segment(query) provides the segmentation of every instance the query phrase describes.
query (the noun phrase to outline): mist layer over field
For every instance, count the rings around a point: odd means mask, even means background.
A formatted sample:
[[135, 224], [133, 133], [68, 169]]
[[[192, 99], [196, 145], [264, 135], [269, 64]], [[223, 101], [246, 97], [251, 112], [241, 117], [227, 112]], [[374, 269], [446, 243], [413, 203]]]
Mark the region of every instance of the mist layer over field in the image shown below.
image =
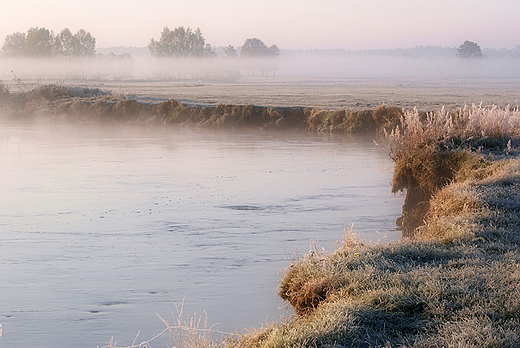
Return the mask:
[[294, 107], [359, 110], [378, 107], [382, 104], [411, 109], [417, 107], [428, 112], [441, 107], [454, 108], [470, 104], [520, 105], [520, 77], [519, 60], [514, 54], [502, 55], [489, 53], [482, 59], [470, 60], [457, 59], [454, 51], [437, 53], [426, 51], [355, 51], [285, 51], [279, 58], [257, 59], [229, 58], [193, 59], [189, 60], [151, 58], [146, 50], [136, 49], [130, 57], [116, 50], [116, 54], [105, 53], [96, 58], [84, 59], [16, 59], [0, 58], [0, 79], [14, 92], [25, 92], [44, 84], [54, 84], [97, 88], [130, 98], [153, 103], [173, 99], [187, 104], [206, 105], [228, 104]]
[[519, 60], [517, 57], [491, 58], [472, 60], [463, 60], [448, 56], [430, 57], [420, 57], [411, 55], [370, 52], [301, 52], [295, 51], [277, 58], [235, 58], [165, 59], [142, 56], [133, 57], [112, 55], [95, 58], [61, 59], [1, 58], [0, 79], [10, 80], [14, 77], [29, 80], [37, 79], [42, 80], [84, 79], [95, 80], [181, 80], [195, 79], [223, 81], [236, 81], [245, 76], [274, 76], [327, 79], [348, 78], [407, 78], [420, 79], [443, 78], [520, 78]]

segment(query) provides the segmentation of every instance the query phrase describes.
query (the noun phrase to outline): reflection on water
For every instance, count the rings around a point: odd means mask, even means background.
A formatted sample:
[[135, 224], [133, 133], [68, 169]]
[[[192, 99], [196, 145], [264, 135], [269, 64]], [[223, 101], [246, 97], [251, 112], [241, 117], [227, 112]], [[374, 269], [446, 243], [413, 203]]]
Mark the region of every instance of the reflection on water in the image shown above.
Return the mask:
[[84, 127], [4, 127], [0, 128], [0, 256], [0, 322], [3, 326], [2, 343], [7, 346], [73, 347], [93, 347], [107, 344], [111, 336], [121, 345], [129, 345], [139, 330], [141, 340], [149, 339], [164, 328], [157, 315], [169, 319], [177, 304], [184, 302], [184, 312], [192, 315], [206, 313], [214, 329], [227, 332], [258, 326], [268, 318], [274, 320], [288, 312], [275, 294], [280, 272], [297, 253], [306, 253], [311, 242], [330, 250], [341, 237], [346, 224], [353, 222], [361, 238], [373, 241], [398, 238], [394, 222], [400, 213], [403, 197], [390, 194], [391, 164], [384, 152], [373, 144], [372, 138], [316, 136], [293, 134], [211, 132], [168, 129], [95, 129]]

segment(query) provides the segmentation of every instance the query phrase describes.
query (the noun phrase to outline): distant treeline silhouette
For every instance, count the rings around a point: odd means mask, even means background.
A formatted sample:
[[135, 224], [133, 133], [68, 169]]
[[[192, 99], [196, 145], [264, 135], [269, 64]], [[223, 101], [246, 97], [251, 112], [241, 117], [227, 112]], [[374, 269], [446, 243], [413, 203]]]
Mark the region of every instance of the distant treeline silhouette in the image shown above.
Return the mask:
[[91, 33], [83, 29], [78, 30], [74, 35], [68, 28], [64, 28], [61, 32], [56, 35], [51, 31], [43, 27], [33, 27], [28, 30], [27, 33], [17, 32], [6, 36], [1, 50], [3, 56], [16, 57], [90, 57], [95, 56], [96, 50], [96, 40]]
[[[1, 49], [2, 56], [9, 57], [92, 57], [96, 56], [96, 40], [92, 34], [84, 29], [80, 29], [74, 35], [68, 28], [64, 28], [56, 35], [50, 30], [43, 27], [32, 27], [26, 33], [16, 32], [6, 36]], [[180, 26], [171, 31], [167, 26], [162, 30], [160, 38], [156, 40], [152, 38], [148, 46], [149, 51], [152, 57], [163, 58], [191, 58], [216, 57], [215, 49], [206, 41], [199, 27], [194, 30], [188, 27]], [[262, 57], [276, 57], [280, 55], [280, 50], [276, 45], [266, 46], [263, 41], [257, 38], [247, 38], [240, 49], [240, 56], [249, 58]], [[229, 45], [223, 49], [225, 58], [235, 58], [239, 56], [235, 47]]]
[[[167, 26], [162, 30], [161, 35], [158, 41], [152, 38], [148, 47], [152, 57], [198, 58], [205, 57], [216, 57], [215, 49], [209, 44], [205, 40], [199, 27], [194, 30], [180, 26], [171, 31]], [[247, 38], [240, 50], [240, 56], [249, 58], [264, 57], [274, 57], [279, 56], [280, 52], [279, 48], [275, 45], [267, 47], [262, 40], [255, 38]], [[237, 50], [231, 44], [223, 49], [224, 54], [226, 58], [234, 58], [238, 57]]]

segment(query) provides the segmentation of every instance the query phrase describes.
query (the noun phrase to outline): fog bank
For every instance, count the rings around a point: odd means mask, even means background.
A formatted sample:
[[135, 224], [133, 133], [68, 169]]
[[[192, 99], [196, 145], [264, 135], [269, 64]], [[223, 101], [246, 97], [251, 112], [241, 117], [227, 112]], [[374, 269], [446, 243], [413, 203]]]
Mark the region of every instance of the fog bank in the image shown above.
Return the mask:
[[462, 60], [455, 57], [421, 57], [392, 54], [384, 54], [357, 52], [342, 54], [325, 53], [319, 54], [306, 54], [297, 52], [276, 58], [256, 59], [245, 59], [241, 58], [231, 59], [222, 58], [206, 59], [161, 59], [145, 57], [123, 57], [119, 56], [85, 59], [58, 59], [0, 58], [0, 79], [7, 82], [15, 80], [20, 83], [26, 81], [58, 82], [69, 80], [119, 81], [144, 80], [160, 81], [167, 80], [200, 80], [233, 82], [247, 76], [300, 78], [309, 79], [396, 78], [419, 79], [466, 78], [520, 78], [520, 58], [506, 57]]

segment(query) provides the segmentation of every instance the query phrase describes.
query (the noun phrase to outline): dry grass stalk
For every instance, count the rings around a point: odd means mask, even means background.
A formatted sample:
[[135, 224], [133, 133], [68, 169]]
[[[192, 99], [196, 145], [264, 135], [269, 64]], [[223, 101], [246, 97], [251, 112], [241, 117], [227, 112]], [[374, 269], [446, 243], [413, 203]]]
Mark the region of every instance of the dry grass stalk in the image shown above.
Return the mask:
[[188, 317], [185, 321], [183, 311], [184, 304], [176, 305], [176, 313], [172, 313], [173, 324], [157, 314], [158, 318], [163, 322], [166, 328], [158, 334], [153, 337], [138, 344], [136, 344], [140, 331], [136, 336], [132, 344], [124, 347], [119, 347], [112, 337], [108, 345], [100, 348], [152, 348], [152, 342], [167, 332], [169, 332], [171, 337], [171, 348], [209, 348], [222, 346], [218, 343], [214, 342], [211, 338], [211, 333], [229, 334], [212, 329], [212, 325], [208, 327], [206, 313], [202, 316], [198, 316]]

